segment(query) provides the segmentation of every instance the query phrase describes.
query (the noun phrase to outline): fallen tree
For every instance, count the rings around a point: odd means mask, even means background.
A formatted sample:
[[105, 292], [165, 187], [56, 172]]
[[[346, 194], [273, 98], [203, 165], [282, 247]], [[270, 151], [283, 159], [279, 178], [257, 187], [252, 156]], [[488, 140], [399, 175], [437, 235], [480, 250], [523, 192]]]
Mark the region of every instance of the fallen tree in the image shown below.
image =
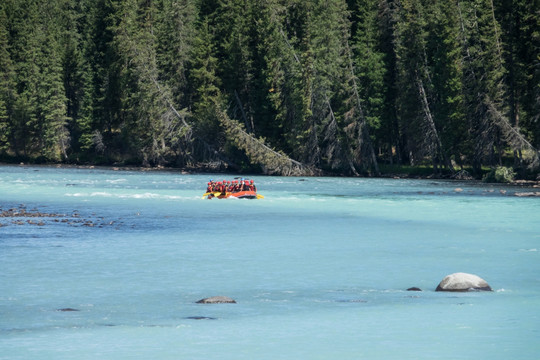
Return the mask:
[[237, 147], [246, 153], [252, 163], [260, 165], [265, 173], [273, 175], [294, 176], [314, 176], [322, 174], [321, 170], [306, 165], [292, 159], [283, 153], [274, 150], [265, 144], [264, 139], [260, 138], [256, 138], [252, 135], [246, 132], [242, 124], [237, 121], [232, 119], [218, 106], [216, 106], [218, 119], [225, 130], [227, 137], [233, 140]]

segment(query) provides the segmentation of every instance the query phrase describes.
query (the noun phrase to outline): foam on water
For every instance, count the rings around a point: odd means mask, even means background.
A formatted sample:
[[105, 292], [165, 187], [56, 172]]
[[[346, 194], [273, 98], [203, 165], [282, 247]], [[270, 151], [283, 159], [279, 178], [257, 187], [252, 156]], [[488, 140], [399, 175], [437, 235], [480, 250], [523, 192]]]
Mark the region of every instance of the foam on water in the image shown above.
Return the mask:
[[[149, 359], [334, 359], [338, 358], [371, 359], [532, 359], [540, 353], [537, 339], [540, 332], [540, 199], [513, 197], [514, 188], [462, 182], [379, 179], [254, 177], [264, 201], [201, 200], [208, 178], [229, 178], [223, 175], [181, 175], [170, 172], [148, 172], [8, 166], [0, 168], [0, 208], [22, 208], [65, 215], [66, 223], [44, 217], [45, 226], [12, 224], [12, 218], [0, 218], [0, 328], [0, 359]], [[433, 291], [443, 276], [456, 272], [472, 272], [487, 280], [495, 292], [441, 293]], [[238, 304], [200, 305], [195, 301], [215, 294], [233, 297]], [[423, 292], [404, 291], [411, 286], [421, 287]], [[96, 226], [83, 226], [87, 220]]]

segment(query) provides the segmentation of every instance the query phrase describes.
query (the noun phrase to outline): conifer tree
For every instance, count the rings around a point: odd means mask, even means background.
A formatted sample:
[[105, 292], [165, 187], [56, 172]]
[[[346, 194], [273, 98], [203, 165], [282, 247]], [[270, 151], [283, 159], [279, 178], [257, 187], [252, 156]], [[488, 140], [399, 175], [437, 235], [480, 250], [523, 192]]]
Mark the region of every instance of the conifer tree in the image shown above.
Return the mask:
[[464, 87], [467, 115], [475, 145], [472, 161], [475, 170], [479, 172], [482, 164], [496, 165], [501, 163], [501, 157], [506, 143], [516, 150], [527, 149], [531, 154], [530, 162], [534, 165], [538, 163], [538, 152], [510, 122], [504, 100], [506, 95], [503, 80], [505, 73], [503, 63], [499, 24], [494, 16], [493, 3], [489, 0], [459, 1], [459, 10], [462, 32], [464, 67]]
[[12, 35], [11, 43], [13, 52], [13, 63], [15, 64], [17, 97], [14, 104], [12, 128], [12, 145], [16, 156], [33, 156], [39, 151], [42, 138], [40, 126], [38, 119], [39, 90], [40, 78], [39, 79], [40, 70], [38, 63], [41, 57], [40, 50], [45, 42], [45, 38], [38, 20], [39, 16], [37, 3], [33, 1], [16, 2], [11, 3], [11, 14], [10, 23]]
[[90, 156], [107, 154], [111, 162], [119, 151], [118, 136], [123, 119], [121, 100], [121, 87], [120, 78], [122, 61], [114, 41], [114, 32], [120, 22], [121, 16], [117, 13], [122, 1], [92, 0], [84, 0], [81, 9], [85, 10], [83, 23], [82, 42], [83, 63], [81, 68], [84, 85], [84, 95], [81, 101], [81, 113], [77, 120], [77, 125], [80, 130], [79, 142], [82, 149]]
[[[77, 52], [80, 54], [80, 59], [77, 63], [78, 68], [73, 72], [76, 82], [79, 87], [74, 96], [77, 100], [77, 113], [73, 116], [72, 127], [72, 146], [77, 153], [84, 158], [92, 156], [96, 153], [103, 153], [105, 149], [105, 145], [102, 141], [101, 133], [104, 127], [96, 125], [103, 122], [98, 120], [98, 95], [100, 87], [97, 80], [100, 72], [98, 69], [102, 69], [99, 64], [103, 62], [103, 55], [102, 50], [98, 51], [100, 40], [97, 39], [98, 15], [98, 9], [101, 5], [101, 1], [96, 1], [88, 0], [79, 2], [80, 17], [77, 19], [81, 30], [78, 33], [79, 39]], [[65, 86], [68, 93], [70, 86]]]
[[379, 3], [379, 15], [380, 47], [383, 57], [385, 72], [383, 79], [384, 84], [383, 89], [384, 97], [385, 101], [382, 107], [383, 117], [381, 124], [381, 128], [382, 136], [378, 139], [388, 144], [388, 160], [390, 164], [397, 163], [402, 164], [406, 158], [405, 144], [400, 127], [400, 117], [397, 110], [398, 106], [398, 82], [399, 76], [397, 71], [396, 34], [398, 1], [392, 0], [381, 0]]
[[420, 0], [402, 0], [399, 7], [397, 30], [397, 45], [400, 98], [399, 109], [402, 121], [401, 126], [406, 137], [410, 165], [417, 165], [423, 157], [427, 156], [432, 159], [435, 171], [440, 164], [448, 166], [447, 156], [444, 152], [433, 108], [434, 104], [432, 90], [433, 85], [431, 70], [428, 65], [427, 41], [428, 37], [426, 9]]
[[81, 130], [78, 125], [82, 114], [81, 109], [86, 86], [85, 79], [82, 37], [83, 37], [82, 30], [86, 27], [85, 19], [87, 8], [86, 1], [75, 2], [68, 0], [59, 2], [58, 26], [61, 28], [58, 31], [59, 50], [61, 55], [62, 76], [64, 85], [66, 100], [66, 116], [70, 119], [67, 129], [70, 135], [70, 145], [72, 152], [80, 153], [80, 146], [79, 139], [81, 135]]
[[285, 7], [279, 0], [271, 0], [264, 2], [255, 2], [254, 8], [255, 20], [255, 29], [254, 70], [254, 119], [255, 127], [257, 135], [265, 137], [269, 142], [288, 153], [292, 153], [285, 138], [284, 130], [287, 126], [286, 116], [289, 98], [286, 94], [287, 91], [285, 87], [286, 77], [290, 72], [294, 57], [291, 53], [283, 28], [283, 15]]
[[197, 8], [194, 1], [189, 0], [160, 0], [156, 2], [156, 18], [155, 27], [157, 45], [156, 52], [159, 75], [160, 80], [172, 90], [172, 100], [181, 107], [186, 107], [189, 105], [187, 71], [194, 39], [196, 35], [195, 24], [198, 14]]
[[15, 75], [14, 68], [9, 49], [7, 25], [7, 15], [3, 3], [0, 7], [0, 154], [7, 152], [11, 146], [11, 133], [13, 109], [15, 98]]
[[[501, 43], [504, 50], [503, 55], [505, 68], [507, 71], [504, 79], [508, 93], [506, 100], [509, 107], [509, 121], [516, 128], [524, 127], [529, 129], [530, 138], [537, 149], [540, 145], [537, 121], [539, 111], [538, 102], [538, 85], [540, 81], [538, 68], [540, 49], [540, 2], [519, 0], [505, 1], [494, 1], [494, 15], [501, 23]], [[521, 165], [517, 162], [522, 158], [522, 154], [515, 152], [516, 165]]]
[[222, 97], [220, 89], [220, 80], [216, 74], [218, 65], [218, 61], [213, 44], [213, 39], [208, 18], [206, 17], [200, 23], [198, 27], [197, 35], [195, 39], [191, 56], [190, 73], [189, 77], [192, 89], [192, 95], [190, 101], [192, 104], [193, 121], [198, 137], [210, 144], [222, 144], [224, 140], [217, 114], [216, 104], [222, 103]]
[[[431, 77], [431, 97], [434, 120], [437, 127], [442, 144], [442, 152], [446, 158], [452, 157], [456, 164], [463, 166], [461, 159], [470, 149], [470, 139], [468, 135], [463, 104], [462, 88], [461, 45], [459, 39], [459, 26], [457, 2], [453, 1], [442, 1], [427, 6], [427, 28], [429, 32], [426, 45], [426, 50], [428, 54], [428, 64]], [[445, 164], [452, 168], [452, 164]]]
[[69, 146], [69, 135], [67, 127], [69, 119], [67, 115], [67, 101], [64, 83], [63, 59], [60, 39], [62, 34], [62, 24], [60, 23], [62, 10], [58, 1], [52, 1], [41, 7], [43, 23], [44, 40], [37, 62], [41, 70], [38, 79], [38, 121], [40, 122], [42, 143], [41, 148], [42, 155], [47, 159], [55, 161], [66, 160]]
[[46, 159], [57, 161], [67, 159], [67, 150], [69, 146], [69, 134], [67, 128], [69, 118], [67, 116], [67, 100], [62, 75], [62, 70], [60, 52], [57, 41], [54, 35], [49, 33], [46, 37], [46, 46], [43, 51], [39, 64], [42, 72], [39, 78], [38, 115], [38, 120], [41, 124], [42, 131], [41, 135], [43, 140], [41, 152]]
[[114, 43], [123, 58], [121, 67], [122, 95], [122, 108], [124, 119], [122, 126], [122, 136], [125, 147], [123, 151], [129, 156], [134, 156], [146, 166], [160, 164], [160, 152], [166, 147], [161, 136], [161, 120], [163, 104], [161, 104], [156, 84], [158, 77], [156, 59], [156, 40], [154, 32], [155, 8], [152, 2], [133, 0], [125, 0], [120, 4], [119, 11], [120, 21], [117, 28]]
[[254, 5], [256, 1], [250, 0], [243, 1], [229, 0], [221, 0], [212, 17], [212, 25], [215, 29], [214, 40], [216, 47], [217, 55], [220, 60], [218, 64], [218, 75], [222, 80], [222, 86], [228, 102], [232, 105], [231, 110], [233, 118], [241, 119], [244, 123], [248, 132], [253, 132], [255, 127], [254, 119], [256, 111], [254, 95], [258, 90], [254, 83], [255, 74], [254, 63], [256, 48], [256, 16], [254, 12]]
[[115, 30], [116, 35], [114, 42], [123, 58], [122, 73], [122, 79], [124, 91], [122, 97], [125, 120], [123, 128], [123, 135], [128, 146], [127, 153], [134, 155], [145, 165], [158, 165], [177, 160], [180, 152], [186, 153], [186, 149], [181, 149], [182, 143], [180, 139], [184, 137], [190, 144], [191, 127], [186, 121], [185, 111], [178, 111], [174, 103], [171, 89], [159, 77], [157, 58], [157, 40], [154, 28], [158, 18], [156, 6], [152, 2], [133, 0], [125, 0], [120, 9], [123, 16]]
[[377, 141], [379, 149], [386, 146], [390, 143], [389, 139], [384, 145], [385, 131], [383, 126], [384, 118], [383, 110], [385, 105], [385, 85], [384, 81], [387, 71], [385, 64], [384, 54], [381, 50], [381, 39], [379, 19], [379, 0], [370, 0], [368, 1], [356, 1], [352, 4], [353, 16], [353, 32], [352, 36], [354, 55], [354, 66], [355, 72], [358, 78], [359, 96], [364, 100], [364, 108], [366, 119], [371, 129], [371, 133]]
[[147, 165], [173, 164], [179, 166], [218, 159], [233, 166], [259, 166], [264, 171], [276, 173], [317, 173], [316, 168], [342, 174], [378, 173], [378, 161], [419, 163], [430, 159], [436, 170], [472, 164], [479, 175], [482, 166], [501, 164], [509, 149], [514, 151], [515, 166], [540, 166], [540, 19], [540, 1], [517, 0], [309, 0], [197, 0], [50, 0], [4, 0], [0, 5], [0, 154], [49, 161], [65, 161], [68, 157], [91, 162], [131, 161]]

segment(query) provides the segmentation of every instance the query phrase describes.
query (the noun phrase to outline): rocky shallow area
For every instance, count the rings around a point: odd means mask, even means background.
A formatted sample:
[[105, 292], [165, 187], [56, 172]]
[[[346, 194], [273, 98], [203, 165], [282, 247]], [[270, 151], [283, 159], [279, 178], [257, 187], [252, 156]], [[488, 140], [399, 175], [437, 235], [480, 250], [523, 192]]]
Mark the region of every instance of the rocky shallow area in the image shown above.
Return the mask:
[[39, 226], [43, 226], [55, 224], [63, 224], [71, 226], [99, 227], [119, 225], [119, 221], [107, 220], [103, 217], [96, 217], [94, 213], [90, 216], [82, 216], [79, 211], [75, 210], [70, 213], [47, 212], [36, 208], [28, 210], [25, 205], [22, 204], [17, 207], [12, 207], [5, 209], [0, 206], [0, 227], [12, 225], [16, 225], [20, 226], [24, 225]]

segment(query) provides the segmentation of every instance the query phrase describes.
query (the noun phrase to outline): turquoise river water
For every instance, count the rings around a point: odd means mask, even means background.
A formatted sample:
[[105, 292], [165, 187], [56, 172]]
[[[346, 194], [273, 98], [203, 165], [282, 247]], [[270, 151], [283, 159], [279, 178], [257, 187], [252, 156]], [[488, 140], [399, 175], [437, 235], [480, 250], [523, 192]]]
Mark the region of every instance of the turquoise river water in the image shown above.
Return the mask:
[[[315, 178], [253, 177], [264, 200], [201, 199], [209, 177], [233, 179], [223, 175], [184, 175], [177, 172], [145, 172], [108, 169], [89, 169], [19, 166], [1, 166], [0, 171], [0, 207], [3, 212], [19, 215], [0, 218], [0, 359], [438, 359], [540, 359], [540, 198], [521, 198], [512, 195], [522, 189], [469, 182], [351, 178]], [[457, 272], [473, 273], [488, 281], [494, 292], [449, 293], [433, 291], [444, 276]], [[237, 304], [197, 304], [196, 300], [215, 295], [230, 296]], [[405, 291], [415, 285], [421, 292]], [[40, 216], [20, 216], [24, 212]]]

